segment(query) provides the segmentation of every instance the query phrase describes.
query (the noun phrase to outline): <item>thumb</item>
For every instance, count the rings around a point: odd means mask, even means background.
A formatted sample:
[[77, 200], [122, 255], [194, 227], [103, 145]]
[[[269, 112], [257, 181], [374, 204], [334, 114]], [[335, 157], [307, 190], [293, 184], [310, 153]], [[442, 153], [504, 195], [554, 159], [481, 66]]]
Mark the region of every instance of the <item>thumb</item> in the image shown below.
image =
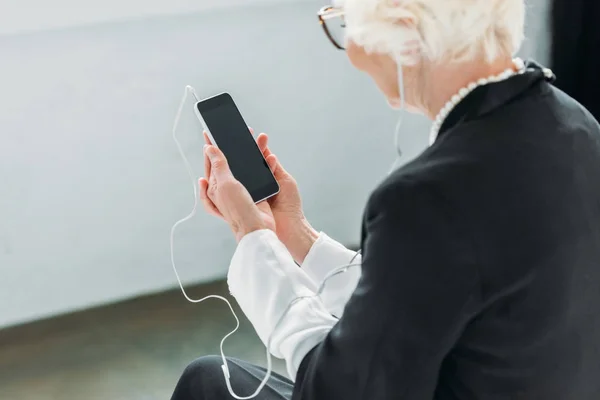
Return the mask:
[[211, 175], [220, 180], [228, 178], [232, 176], [232, 174], [230, 170], [226, 159], [223, 153], [219, 149], [211, 145], [206, 147], [206, 153], [209, 159], [211, 166]]

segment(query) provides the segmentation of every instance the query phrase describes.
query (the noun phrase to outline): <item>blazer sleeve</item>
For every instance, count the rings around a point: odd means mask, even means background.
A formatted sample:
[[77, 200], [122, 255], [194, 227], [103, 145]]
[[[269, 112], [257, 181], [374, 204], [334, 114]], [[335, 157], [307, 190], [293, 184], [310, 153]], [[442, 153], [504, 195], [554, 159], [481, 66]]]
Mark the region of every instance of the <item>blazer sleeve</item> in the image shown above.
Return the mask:
[[297, 372], [293, 400], [368, 399], [430, 399], [434, 397], [439, 371], [445, 355], [452, 349], [480, 301], [479, 281], [474, 251], [461, 224], [460, 216], [430, 190], [412, 185], [383, 188], [373, 197], [367, 210], [363, 248], [362, 275], [355, 291], [346, 306], [342, 318], [304, 358]]
[[437, 381], [437, 373], [444, 357], [454, 344], [472, 314], [472, 309], [479, 298], [479, 282], [473, 256], [462, 231], [455, 228], [458, 216], [428, 192], [413, 188], [402, 190], [396, 188], [377, 192], [367, 209], [361, 277], [339, 320], [331, 316], [324, 302], [315, 296], [316, 285], [307, 272], [297, 266], [286, 249], [273, 232], [265, 230], [252, 233], [242, 239], [233, 257], [228, 276], [230, 290], [262, 340], [276, 357], [285, 359], [289, 376], [295, 380], [293, 400], [364, 399], [432, 399]]

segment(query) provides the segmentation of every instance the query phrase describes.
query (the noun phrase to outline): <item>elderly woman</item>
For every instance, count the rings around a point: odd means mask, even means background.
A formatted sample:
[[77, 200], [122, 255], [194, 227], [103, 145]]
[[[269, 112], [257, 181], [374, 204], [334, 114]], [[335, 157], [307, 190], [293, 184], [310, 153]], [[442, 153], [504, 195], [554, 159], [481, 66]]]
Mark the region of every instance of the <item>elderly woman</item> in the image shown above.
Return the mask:
[[[345, 41], [339, 42], [327, 31], [336, 46], [345, 49], [352, 66], [370, 75], [393, 107], [422, 113], [432, 119], [431, 146], [413, 161], [395, 171], [372, 193], [363, 216], [362, 257], [312, 228], [303, 216], [299, 193], [294, 180], [268, 148], [266, 134], [256, 138], [282, 189], [278, 197], [256, 205], [241, 184], [235, 180], [222, 153], [212, 145], [205, 146], [208, 169], [200, 182], [201, 196], [207, 211], [226, 220], [239, 243], [228, 273], [229, 289], [273, 355], [285, 359], [290, 379], [274, 374], [256, 398], [322, 400], [455, 399], [598, 400], [600, 395], [600, 126], [582, 106], [552, 86], [552, 72], [533, 63], [512, 59], [523, 39], [524, 0], [347, 0], [335, 8], [325, 8], [320, 14], [321, 22], [345, 21]], [[188, 366], [175, 389], [173, 400], [230, 399], [219, 357], [204, 357]], [[228, 360], [231, 386], [238, 396], [251, 396], [265, 375], [264, 369], [236, 360]], [[362, 265], [336, 277], [317, 298], [312, 295], [334, 268], [349, 263]]]

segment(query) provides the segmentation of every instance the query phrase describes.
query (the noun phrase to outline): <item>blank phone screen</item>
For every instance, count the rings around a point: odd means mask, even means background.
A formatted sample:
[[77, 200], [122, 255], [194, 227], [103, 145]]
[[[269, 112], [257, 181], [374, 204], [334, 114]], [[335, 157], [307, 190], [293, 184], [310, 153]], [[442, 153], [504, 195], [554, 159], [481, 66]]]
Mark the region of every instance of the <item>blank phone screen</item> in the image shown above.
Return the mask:
[[271, 172], [245, 122], [233, 100], [228, 94], [223, 94], [198, 103], [197, 107], [218, 147], [225, 155], [234, 177], [243, 184], [250, 193], [254, 201], [259, 201], [276, 193], [279, 188]]

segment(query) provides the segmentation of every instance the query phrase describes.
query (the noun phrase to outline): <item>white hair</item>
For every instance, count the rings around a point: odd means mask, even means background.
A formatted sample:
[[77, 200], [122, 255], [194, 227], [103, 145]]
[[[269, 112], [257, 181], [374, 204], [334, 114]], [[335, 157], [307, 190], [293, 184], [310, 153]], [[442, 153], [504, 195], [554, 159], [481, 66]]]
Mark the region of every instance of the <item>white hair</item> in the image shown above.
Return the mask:
[[524, 0], [337, 0], [336, 5], [344, 8], [346, 23], [346, 37], [370, 52], [387, 53], [393, 55], [403, 64], [414, 64], [421, 55], [432, 61], [446, 61], [453, 62], [466, 61], [482, 54], [487, 61], [493, 61], [499, 56], [513, 56], [520, 49], [524, 36], [525, 8]]

